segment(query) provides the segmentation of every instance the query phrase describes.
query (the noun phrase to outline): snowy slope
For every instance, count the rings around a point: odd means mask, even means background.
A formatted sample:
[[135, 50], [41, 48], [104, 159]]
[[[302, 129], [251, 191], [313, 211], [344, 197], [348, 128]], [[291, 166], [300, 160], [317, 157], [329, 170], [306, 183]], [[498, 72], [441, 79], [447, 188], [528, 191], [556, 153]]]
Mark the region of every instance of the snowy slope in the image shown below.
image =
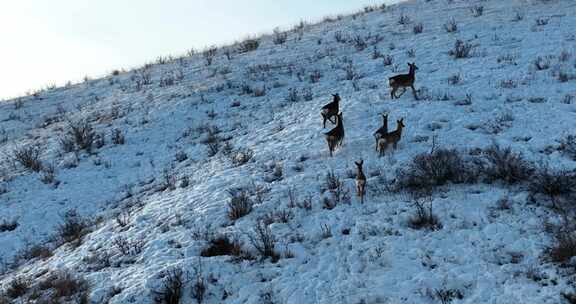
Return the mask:
[[[460, 290], [463, 296], [453, 303], [561, 303], [561, 292], [570, 291], [570, 284], [551, 263], [540, 259], [551, 238], [543, 230], [543, 220], [557, 221], [547, 208], [529, 203], [527, 189], [496, 184], [452, 185], [433, 195], [434, 209], [444, 227], [434, 231], [409, 229], [406, 221], [414, 212], [408, 195], [385, 191], [384, 185], [415, 156], [436, 146], [466, 150], [488, 147], [495, 142], [523, 153], [530, 161], [547, 162], [553, 167], [575, 169], [575, 162], [553, 149], [559, 140], [572, 132], [575, 116], [576, 76], [576, 3], [572, 1], [423, 1], [417, 0], [289, 30], [287, 43], [274, 45], [274, 35], [261, 37], [259, 49], [244, 53], [235, 52], [239, 45], [221, 47], [210, 66], [201, 53], [83, 83], [46, 91], [0, 104], [0, 189], [0, 221], [18, 221], [16, 229], [0, 233], [1, 283], [6, 287], [17, 277], [39, 280], [52, 271], [66, 269], [84, 277], [90, 284], [90, 303], [153, 303], [153, 290], [161, 289], [161, 272], [179, 267], [189, 274], [182, 303], [194, 303], [190, 290], [198, 267], [207, 283], [206, 303], [442, 303], [431, 295], [436, 290]], [[205, 231], [233, 236], [254, 252], [250, 237], [257, 220], [273, 212], [288, 212], [288, 223], [276, 222], [270, 225], [280, 253], [293, 252], [293, 257], [283, 257], [277, 262], [253, 260], [234, 262], [231, 257], [199, 257], [206, 244]], [[330, 159], [324, 135], [319, 114], [319, 108], [339, 92], [346, 135], [343, 147]], [[63, 152], [60, 141], [69, 123], [87, 119], [98, 134], [103, 134], [106, 143], [92, 152]], [[95, 222], [80, 246], [58, 245], [53, 237], [70, 209]], [[397, 119], [404, 118], [406, 126], [398, 150], [380, 159], [374, 149], [373, 132], [380, 127], [382, 112], [389, 112], [389, 129], [395, 129]], [[57, 185], [40, 181], [44, 173], [30, 172], [14, 161], [13, 152], [29, 145], [42, 146], [41, 162], [55, 165]], [[233, 222], [228, 216], [229, 188], [267, 189], [251, 213]], [[390, 100], [387, 77], [407, 71], [406, 62], [417, 62], [416, 86], [422, 100], [415, 101], [409, 91], [398, 100]], [[214, 127], [236, 149], [251, 149], [255, 155], [246, 164], [234, 165], [223, 149], [211, 157], [206, 143], [207, 130]], [[325, 175], [332, 170], [352, 193], [351, 202], [330, 210], [323, 208]], [[364, 159], [369, 189], [364, 205], [354, 196], [354, 160]], [[53, 249], [52, 257], [22, 261], [15, 258], [39, 243]], [[455, 59], [449, 53], [458, 39], [474, 46], [470, 58]], [[113, 241], [121, 238], [142, 244], [141, 252], [123, 255]], [[312, 209], [289, 206], [288, 190], [293, 190], [299, 201], [310, 197]], [[358, 36], [368, 44], [362, 51], [351, 42], [338, 43], [337, 35], [348, 41]], [[511, 209], [494, 213], [498, 199], [509, 197]], [[126, 144], [113, 144], [111, 137], [115, 128], [125, 134]], [[550, 68], [538, 71], [533, 64], [539, 56], [549, 62]], [[373, 58], [374, 48], [394, 61], [386, 66], [383, 57]], [[176, 179], [176, 189], [163, 189], [170, 176]], [[452, 20], [458, 25], [456, 32], [447, 32], [444, 26]], [[151, 75], [151, 84], [137, 85], [144, 73]], [[545, 282], [531, 280], [528, 274], [537, 272]], [[483, 15], [474, 17], [474, 6], [483, 6]], [[452, 85], [448, 78], [458, 73], [460, 83]], [[559, 72], [569, 75], [565, 83], [558, 80]], [[415, 35], [414, 26], [421, 23], [424, 31]], [[322, 75], [316, 83], [310, 80], [313, 73]], [[226, 59], [225, 49], [232, 49], [232, 59]], [[128, 222], [123, 228], [118, 222], [119, 215]], [[356, 74], [353, 80], [347, 80], [347, 70]], [[247, 92], [265, 89], [264, 96]], [[295, 89], [298, 101], [288, 98]], [[28, 302], [25, 295], [14, 303]], [[185, 177], [190, 185], [180, 186]], [[107, 258], [110, 265], [98, 265]], [[403, 15], [410, 19], [400, 24]]]

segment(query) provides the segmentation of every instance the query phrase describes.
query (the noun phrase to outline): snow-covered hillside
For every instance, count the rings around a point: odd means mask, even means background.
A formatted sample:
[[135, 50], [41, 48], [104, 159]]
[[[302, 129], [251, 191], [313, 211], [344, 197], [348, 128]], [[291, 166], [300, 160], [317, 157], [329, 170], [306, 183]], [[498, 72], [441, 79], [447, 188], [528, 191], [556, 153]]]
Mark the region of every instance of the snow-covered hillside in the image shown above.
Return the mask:
[[[532, 184], [546, 163], [550, 171], [575, 169], [576, 79], [576, 1], [501, 1], [415, 0], [391, 6], [371, 7], [349, 16], [331, 17], [316, 25], [300, 24], [288, 30], [180, 58], [161, 58], [153, 65], [0, 103], [0, 261], [1, 303], [162, 303], [169, 285], [182, 278], [181, 303], [267, 303], [565, 303], [573, 290], [570, 261], [562, 265], [547, 258], [556, 241], [552, 231], [565, 222]], [[431, 194], [416, 196], [404, 182], [414, 158], [454, 149], [471, 165], [483, 160], [495, 144], [524, 156], [528, 170], [510, 180], [496, 174], [486, 179], [484, 168], [456, 184], [453, 177], [444, 185], [434, 185]], [[320, 109], [339, 92], [346, 138], [331, 158], [323, 133], [335, 126], [329, 123], [323, 130]], [[382, 124], [381, 113], [388, 113], [390, 130], [396, 129], [396, 120], [403, 118], [405, 126], [398, 149], [378, 158], [372, 133]], [[388, 77], [409, 71], [407, 62], [416, 62], [417, 101], [409, 90], [397, 100], [390, 99]], [[368, 188], [364, 204], [356, 197], [354, 161], [363, 159]], [[419, 209], [426, 216], [430, 209], [440, 223], [419, 228], [416, 216]], [[241, 203], [253, 206], [248, 214], [231, 214], [230, 205]], [[208, 256], [211, 242], [230, 255]], [[272, 249], [263, 245], [266, 236], [276, 240]]]

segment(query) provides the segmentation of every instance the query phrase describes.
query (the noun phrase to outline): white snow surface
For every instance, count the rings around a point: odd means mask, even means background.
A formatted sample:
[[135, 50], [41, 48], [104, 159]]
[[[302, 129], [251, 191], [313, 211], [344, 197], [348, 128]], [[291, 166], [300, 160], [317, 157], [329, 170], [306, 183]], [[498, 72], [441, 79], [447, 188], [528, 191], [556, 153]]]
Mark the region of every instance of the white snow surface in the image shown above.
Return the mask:
[[[429, 1], [407, 1], [378, 10], [306, 26], [301, 34], [290, 30], [286, 44], [274, 45], [273, 35], [261, 37], [259, 49], [244, 53], [234, 52], [230, 61], [224, 55], [225, 48], [236, 49], [237, 45], [220, 48], [212, 65], [207, 66], [202, 53], [131, 71], [0, 103], [0, 155], [4, 155], [0, 168], [0, 221], [18, 221], [17, 229], [0, 233], [1, 282], [5, 286], [16, 277], [39, 278], [53, 271], [66, 269], [85, 277], [90, 283], [90, 303], [153, 303], [153, 291], [161, 288], [161, 272], [180, 266], [191, 278], [199, 266], [208, 282], [205, 303], [441, 303], [429, 296], [430, 291], [447, 287], [462, 291], [463, 297], [452, 303], [561, 303], [561, 293], [571, 288], [556, 266], [541, 258], [552, 238], [544, 230], [544, 221], [558, 221], [548, 209], [529, 202], [525, 187], [496, 184], [448, 185], [433, 194], [434, 210], [444, 227], [435, 231], [411, 229], [406, 221], [415, 211], [408, 196], [384, 191], [384, 180], [389, 180], [416, 155], [431, 150], [433, 137], [437, 146], [467, 151], [497, 143], [523, 153], [528, 160], [548, 163], [554, 168], [575, 169], [574, 161], [555, 150], [558, 140], [574, 131], [575, 120], [576, 80], [557, 81], [559, 71], [576, 76], [576, 1]], [[283, 210], [293, 213], [289, 223], [271, 223], [279, 254], [289, 250], [295, 255], [272, 264], [271, 260], [233, 261], [231, 257], [199, 257], [208, 241], [196, 236], [203, 231], [230, 235], [242, 241], [246, 250], [255, 251], [248, 237], [261, 216]], [[51, 241], [67, 210], [74, 210], [97, 223], [79, 246], [61, 245], [50, 258], [30, 260], [13, 269], [9, 266], [21, 250]], [[87, 118], [107, 142], [92, 152], [64, 153], [59, 142], [67, 127], [64, 117], [73, 121]], [[346, 135], [343, 146], [330, 158], [323, 134], [334, 125], [322, 129], [319, 109], [339, 92]], [[234, 147], [252, 148], [254, 156], [248, 163], [235, 167], [222, 151], [210, 157], [200, 126], [217, 126]], [[43, 146], [42, 162], [55, 165], [58, 186], [42, 183], [42, 173], [29, 172], [13, 161], [13, 150], [32, 144]], [[235, 221], [228, 219], [229, 188], [264, 187], [270, 190], [250, 214]], [[380, 158], [375, 151], [372, 133], [381, 126], [381, 112], [389, 112], [389, 129], [395, 129], [397, 119], [403, 118], [406, 126], [397, 151]], [[353, 194], [350, 202], [330, 210], [322, 208], [325, 175], [333, 169]], [[416, 85], [422, 100], [414, 100], [409, 90], [400, 99], [390, 100], [387, 77], [407, 71], [407, 62], [417, 63]], [[354, 160], [363, 159], [369, 192], [363, 205], [354, 194]], [[141, 253], [129, 257], [121, 254], [112, 241], [120, 237], [145, 243]], [[449, 53], [457, 39], [475, 45], [471, 58], [454, 59]], [[352, 43], [338, 43], [335, 38], [337, 32], [350, 39], [358, 35], [366, 39], [369, 47], [359, 52]], [[313, 209], [289, 208], [288, 189], [293, 189], [299, 201], [310, 196]], [[167, 171], [177, 177], [177, 189], [158, 191]], [[152, 83], [137, 90], [134, 76], [148, 70]], [[127, 143], [117, 146], [110, 141], [113, 128], [123, 131]], [[160, 86], [160, 79], [172, 73], [183, 75], [172, 86]], [[111, 267], [95, 267], [94, 256], [110, 255]], [[243, 83], [257, 89], [265, 87], [266, 95], [242, 94]], [[393, 58], [393, 65], [384, 65], [382, 58], [372, 59], [373, 48]], [[497, 200], [508, 196], [512, 209], [495, 212]], [[344, 67], [350, 62], [359, 76], [355, 81], [346, 80]], [[533, 67], [538, 56], [550, 61], [550, 68], [540, 71]], [[190, 296], [192, 278], [186, 284], [182, 303], [197, 303]], [[128, 226], [119, 227], [115, 215], [129, 212]], [[443, 26], [453, 18], [459, 29], [449, 34]], [[539, 272], [545, 278], [540, 283], [527, 278], [529, 272]], [[282, 166], [282, 179], [272, 180], [273, 166]], [[287, 101], [290, 89], [297, 89], [300, 101]], [[484, 6], [483, 15], [474, 18], [471, 7]], [[450, 84], [447, 79], [454, 74], [462, 75], [460, 84]], [[310, 82], [310, 75], [317, 70], [322, 76], [318, 82]], [[332, 237], [322, 237], [322, 227], [330, 227]], [[189, 187], [179, 187], [182, 177], [189, 177]], [[175, 160], [179, 151], [189, 156], [185, 161]], [[414, 34], [413, 26], [423, 24], [423, 33]], [[398, 24], [402, 14], [410, 18], [409, 24]], [[504, 88], [501, 82], [510, 80], [516, 87]], [[313, 94], [310, 101], [301, 97], [308, 89]], [[471, 104], [458, 105], [470, 94]], [[535, 24], [538, 18], [548, 21], [544, 26]], [[122, 289], [118, 295], [111, 294], [112, 287]], [[497, 134], [492, 127], [505, 125]], [[563, 51], [571, 55], [561, 60]]]

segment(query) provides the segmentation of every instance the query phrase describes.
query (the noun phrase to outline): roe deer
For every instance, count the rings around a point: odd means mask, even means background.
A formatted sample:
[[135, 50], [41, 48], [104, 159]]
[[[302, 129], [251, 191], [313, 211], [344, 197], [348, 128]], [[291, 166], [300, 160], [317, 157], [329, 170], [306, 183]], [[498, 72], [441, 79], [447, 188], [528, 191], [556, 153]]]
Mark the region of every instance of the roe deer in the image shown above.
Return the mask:
[[383, 121], [383, 125], [376, 131], [375, 131], [373, 135], [375, 139], [376, 143], [375, 148], [376, 146], [376, 151], [378, 151], [378, 140], [383, 136], [388, 133], [388, 114], [384, 113], [382, 113]]
[[358, 162], [355, 161], [356, 166], [357, 166], [356, 185], [357, 194], [360, 198], [362, 204], [364, 201], [365, 190], [366, 184], [366, 177], [363, 172], [362, 166], [363, 164], [363, 159]]
[[[414, 87], [415, 77], [415, 72], [419, 68], [413, 63], [408, 63], [409, 67], [409, 74], [402, 74], [394, 76], [389, 78], [389, 85], [391, 88], [391, 99], [400, 98], [405, 92], [407, 87], [411, 88], [415, 99], [418, 100], [416, 91]], [[397, 97], [395, 94], [399, 87], [403, 89], [401, 94]]]
[[333, 97], [333, 101], [323, 106], [321, 110], [321, 114], [323, 118], [323, 128], [325, 128], [326, 121], [329, 120], [333, 123], [335, 124], [337, 122], [333, 121], [332, 122], [332, 117], [334, 117], [338, 115], [339, 111], [339, 105], [340, 97], [338, 93], [332, 95]]
[[401, 140], [402, 132], [402, 131], [405, 126], [403, 123], [403, 118], [399, 120], [397, 120], [397, 128], [396, 130], [386, 134], [381, 137], [378, 142], [378, 148], [379, 156], [383, 156], [388, 146], [388, 144], [393, 143], [393, 147], [394, 151], [397, 147], [398, 142]]
[[342, 113], [340, 113], [336, 115], [336, 127], [335, 127], [331, 130], [330, 131], [325, 133], [326, 141], [327, 141], [330, 152], [330, 156], [334, 155], [333, 154], [334, 149], [335, 150], [337, 146], [341, 146], [342, 142], [344, 138], [344, 130], [342, 118]]

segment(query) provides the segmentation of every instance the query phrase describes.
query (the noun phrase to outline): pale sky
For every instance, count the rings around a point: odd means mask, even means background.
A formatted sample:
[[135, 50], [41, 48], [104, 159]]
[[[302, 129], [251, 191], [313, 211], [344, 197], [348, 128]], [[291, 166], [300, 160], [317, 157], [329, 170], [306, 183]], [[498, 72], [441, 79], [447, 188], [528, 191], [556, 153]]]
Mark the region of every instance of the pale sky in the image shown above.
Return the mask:
[[324, 16], [356, 11], [367, 5], [391, 1], [356, 0], [172, 0], [0, 0], [0, 99], [14, 97], [50, 84], [63, 85], [67, 80], [78, 81], [86, 75], [94, 78], [102, 76], [115, 69], [135, 67], [151, 61], [159, 56], [184, 54], [190, 48], [200, 49], [207, 45], [228, 43], [254, 34], [269, 32], [276, 26], [287, 28], [301, 20], [318, 21]]

